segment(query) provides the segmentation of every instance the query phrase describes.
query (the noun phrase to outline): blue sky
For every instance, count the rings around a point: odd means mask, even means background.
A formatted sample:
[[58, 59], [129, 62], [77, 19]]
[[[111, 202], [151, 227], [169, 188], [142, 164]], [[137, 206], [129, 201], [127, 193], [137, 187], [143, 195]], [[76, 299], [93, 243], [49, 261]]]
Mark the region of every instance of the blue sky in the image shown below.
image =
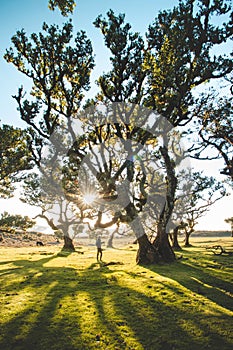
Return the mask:
[[[39, 32], [44, 21], [50, 24], [55, 23], [59, 25], [65, 22], [67, 19], [61, 16], [57, 9], [54, 13], [48, 9], [48, 0], [0, 0], [0, 25], [1, 31], [0, 60], [0, 120], [4, 123], [12, 124], [16, 126], [25, 126], [20, 120], [19, 114], [16, 109], [16, 104], [11, 96], [17, 93], [19, 87], [23, 84], [25, 89], [29, 91], [29, 85], [22, 74], [17, 71], [13, 65], [7, 63], [3, 58], [6, 48], [11, 47], [11, 37], [15, 34], [17, 30], [24, 28], [28, 35], [34, 32]], [[85, 30], [93, 45], [96, 67], [92, 76], [92, 83], [104, 71], [108, 71], [108, 53], [103, 44], [103, 39], [98, 29], [93, 26], [93, 22], [99, 14], [105, 15], [110, 8], [116, 13], [125, 13], [126, 19], [132, 26], [132, 30], [140, 32], [144, 34], [150, 24], [157, 15], [159, 10], [171, 8], [178, 4], [178, 0], [79, 0], [72, 18], [75, 32], [79, 30]], [[199, 228], [208, 229], [229, 229], [229, 225], [224, 223], [224, 218], [232, 216], [232, 196], [217, 203], [206, 217], [200, 221]], [[15, 206], [16, 202], [8, 201], [0, 201], [0, 213], [4, 210], [9, 210]], [[212, 175], [219, 168], [218, 164], [212, 162], [208, 167], [208, 175]], [[91, 93], [95, 91], [94, 82], [93, 85]], [[19, 202], [18, 208], [21, 214], [21, 207]], [[200, 168], [205, 164], [201, 163], [198, 167]]]

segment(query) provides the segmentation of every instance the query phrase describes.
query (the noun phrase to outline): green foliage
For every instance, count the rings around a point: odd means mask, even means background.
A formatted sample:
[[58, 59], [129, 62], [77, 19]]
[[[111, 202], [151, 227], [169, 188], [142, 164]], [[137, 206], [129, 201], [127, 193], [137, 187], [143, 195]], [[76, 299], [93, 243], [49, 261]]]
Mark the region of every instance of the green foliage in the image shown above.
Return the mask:
[[43, 190], [44, 187], [40, 180], [40, 178], [39, 174], [35, 173], [29, 173], [24, 180], [23, 185], [23, 193], [20, 198], [22, 202], [26, 203], [33, 206], [39, 206], [43, 208], [46, 204], [48, 204], [52, 202], [51, 197], [49, 201], [49, 198], [48, 200], [49, 194], [46, 195], [46, 194]]
[[6, 125], [2, 125], [0, 128], [0, 196], [7, 197], [11, 195], [14, 189], [12, 182], [15, 182], [21, 178], [17, 178], [17, 174], [25, 170], [31, 169], [33, 165], [32, 160], [32, 155], [29, 149], [29, 140], [30, 138], [26, 131], [12, 126]]
[[0, 226], [2, 230], [7, 229], [20, 229], [27, 230], [27, 229], [32, 227], [35, 223], [35, 221], [31, 219], [27, 216], [16, 215], [12, 215], [6, 212], [5, 212], [1, 214], [0, 219]]
[[116, 16], [111, 9], [107, 14], [108, 18], [106, 19], [100, 16], [95, 20], [94, 25], [101, 30], [104, 37], [106, 47], [110, 50], [111, 54], [110, 60], [112, 65], [112, 70], [108, 73], [104, 74], [99, 78], [98, 83], [101, 89], [102, 94], [98, 98], [104, 97], [113, 102], [129, 101], [135, 103], [140, 103], [142, 96], [142, 84], [145, 78], [145, 73], [142, 66], [144, 58], [144, 43], [142, 37], [137, 33], [133, 33], [130, 31], [131, 25], [124, 22], [125, 15], [121, 14]]
[[[231, 4], [226, 1], [208, 1], [204, 0], [198, 1], [189, 0], [185, 1], [180, 1], [178, 6], [171, 10], [161, 11], [153, 24], [148, 27], [147, 38], [149, 47], [145, 64], [146, 68], [149, 69], [149, 96], [147, 102], [148, 106], [155, 108], [158, 112], [164, 115], [174, 125], [183, 125], [188, 123], [190, 119], [189, 112], [189, 106], [194, 103], [191, 90], [207, 81], [225, 76], [232, 71], [233, 64], [231, 58], [224, 55], [213, 55], [212, 50], [215, 46], [226, 42], [232, 35]], [[218, 26], [214, 25], [215, 20], [215, 16], [218, 16]], [[228, 22], [224, 20], [229, 16]]]
[[67, 16], [70, 14], [72, 14], [76, 5], [76, 1], [74, 0], [49, 0], [48, 6], [50, 10], [54, 11], [57, 6], [61, 12], [61, 13], [63, 16]]
[[31, 79], [33, 86], [31, 92], [31, 100], [24, 99], [23, 88], [20, 88], [18, 94], [15, 98], [18, 103], [21, 118], [28, 124], [43, 138], [47, 138], [52, 134], [59, 122], [62, 116], [68, 118], [76, 114], [83, 98], [83, 91], [88, 90], [89, 86], [90, 73], [93, 67], [92, 47], [90, 42], [83, 31], [79, 32], [73, 40], [73, 27], [70, 21], [63, 25], [61, 29], [56, 25], [49, 26], [45, 23], [43, 24], [42, 31], [38, 34], [33, 33], [28, 39], [24, 30], [18, 31], [12, 38], [13, 48], [8, 49], [4, 57], [10, 63], [14, 64], [18, 70]]

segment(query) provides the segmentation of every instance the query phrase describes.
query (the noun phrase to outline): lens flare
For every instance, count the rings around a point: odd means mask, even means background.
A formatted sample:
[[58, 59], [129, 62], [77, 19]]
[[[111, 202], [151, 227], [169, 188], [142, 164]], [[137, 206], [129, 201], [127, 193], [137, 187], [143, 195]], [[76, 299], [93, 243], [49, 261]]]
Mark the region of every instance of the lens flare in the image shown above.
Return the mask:
[[90, 205], [95, 201], [96, 197], [96, 195], [92, 193], [86, 193], [85, 195], [84, 193], [83, 199], [84, 203], [88, 205]]

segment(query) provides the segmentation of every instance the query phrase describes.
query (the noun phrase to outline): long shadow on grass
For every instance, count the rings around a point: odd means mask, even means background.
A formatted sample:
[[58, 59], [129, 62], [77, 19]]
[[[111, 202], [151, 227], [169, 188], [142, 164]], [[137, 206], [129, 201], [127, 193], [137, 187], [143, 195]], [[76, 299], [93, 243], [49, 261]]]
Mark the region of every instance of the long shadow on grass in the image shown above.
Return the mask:
[[[190, 290], [197, 295], [203, 296], [214, 302], [218, 305], [231, 311], [233, 311], [233, 283], [227, 280], [227, 275], [224, 274], [224, 270], [221, 270], [221, 262], [223, 263], [227, 260], [219, 258], [218, 261], [219, 265], [210, 265], [204, 267], [197, 262], [193, 261], [189, 259], [175, 263], [175, 265], [153, 266], [149, 267], [151, 270], [174, 280], [185, 287]], [[208, 258], [210, 262], [214, 261], [216, 264], [216, 257], [212, 258]], [[228, 263], [230, 263], [230, 259], [228, 257]]]
[[[117, 273], [125, 273], [121, 268], [112, 270], [107, 266], [100, 266], [98, 269], [98, 264], [92, 264], [87, 271], [86, 269], [83, 275], [88, 276], [82, 287], [84, 292], [88, 289], [90, 298], [97, 317], [97, 322], [101, 324], [100, 332], [101, 348], [108, 349], [138, 349], [136, 344], [140, 344], [142, 349], [154, 350], [159, 349], [203, 349], [208, 348], [210, 343], [212, 343], [212, 349], [216, 349], [220, 346], [214, 347], [215, 343], [220, 344], [226, 349], [230, 349], [231, 346], [223, 335], [217, 333], [209, 340], [209, 333], [208, 322], [200, 327], [199, 321], [195, 321], [196, 308], [189, 311], [186, 307], [186, 315], [183, 308], [178, 308], [165, 300], [157, 299], [157, 292], [143, 291], [139, 292], [137, 286], [133, 284], [125, 285]], [[152, 287], [153, 282], [150, 281], [148, 287]], [[199, 334], [205, 332], [201, 339]], [[172, 297], [176, 297], [174, 292]], [[230, 322], [230, 316], [227, 322]], [[192, 327], [191, 332], [189, 328]]]
[[[4, 273], [8, 273], [8, 277], [12, 277], [10, 281], [6, 280], [4, 289], [5, 303], [8, 315], [12, 315], [8, 321], [2, 324], [1, 335], [0, 349], [20, 349], [24, 350], [29, 349], [60, 349], [59, 341], [61, 343], [61, 349], [74, 349], [68, 336], [68, 332], [64, 332], [67, 325], [67, 320], [64, 316], [63, 323], [54, 321], [51, 325], [51, 320], [55, 317], [57, 310], [61, 310], [62, 306], [61, 302], [62, 298], [73, 291], [72, 281], [76, 281], [75, 271], [68, 268], [48, 268], [43, 265], [61, 256], [61, 252], [58, 255], [54, 255], [34, 261], [24, 260], [14, 260], [15, 270], [8, 268]], [[66, 345], [62, 347], [63, 341]], [[63, 257], [68, 255], [63, 253]]]
[[[0, 348], [6, 350], [24, 350], [28, 349], [39, 350], [47, 349], [52, 350], [131, 349], [158, 350], [180, 349], [208, 349], [212, 344], [212, 350], [217, 349], [221, 343], [221, 349], [231, 349], [231, 345], [223, 335], [217, 333], [210, 337], [208, 326], [199, 324], [195, 319], [195, 310], [186, 308], [186, 315], [183, 309], [157, 297], [156, 288], [157, 282], [151, 280], [150, 285], [153, 289], [144, 284], [142, 289], [138, 288], [138, 283], [143, 282], [134, 274], [127, 274], [120, 266], [112, 268], [98, 264], [93, 264], [86, 269], [80, 270], [73, 267], [56, 267], [44, 266], [58, 256], [51, 256], [33, 261], [17, 260], [13, 263], [20, 268], [15, 271], [9, 271], [10, 281], [5, 278], [4, 285], [4, 307], [8, 308], [7, 317], [3, 322], [1, 334]], [[175, 298], [179, 292], [174, 289], [169, 297]]]

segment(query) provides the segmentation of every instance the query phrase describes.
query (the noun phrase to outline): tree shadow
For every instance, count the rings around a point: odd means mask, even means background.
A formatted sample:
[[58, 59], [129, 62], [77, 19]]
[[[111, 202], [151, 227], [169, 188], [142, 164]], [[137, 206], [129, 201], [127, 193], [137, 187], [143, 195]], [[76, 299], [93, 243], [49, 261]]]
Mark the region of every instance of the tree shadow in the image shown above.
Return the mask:
[[[214, 344], [222, 344], [221, 349], [230, 349], [232, 345], [222, 334], [221, 330], [210, 336], [207, 319], [205, 324], [200, 324], [195, 319], [195, 310], [186, 308], [178, 307], [169, 302], [169, 298], [179, 297], [180, 289], [171, 285], [171, 294], [165, 299], [158, 298], [157, 289], [160, 283], [144, 276], [141, 281], [144, 289], [140, 292], [137, 287], [138, 279], [138, 273], [129, 273], [120, 266], [107, 265], [103, 262], [92, 263], [88, 268], [78, 269], [72, 266], [62, 267], [62, 263], [58, 259], [67, 258], [57, 254], [30, 261], [25, 259], [12, 261], [16, 269], [8, 268], [8, 274], [12, 276], [9, 282], [6, 277], [2, 292], [4, 296], [3, 305], [8, 310], [7, 317], [2, 323], [0, 342], [0, 348], [6, 350], [24, 350], [29, 349], [40, 350], [49, 349], [53, 350], [126, 349], [164, 350], [177, 349], [208, 349], [211, 343], [213, 349], [217, 349]], [[151, 271], [159, 273], [159, 267], [153, 267]], [[179, 282], [179, 277], [175, 276], [175, 280]], [[165, 273], [169, 278], [169, 270]], [[225, 322], [230, 322], [230, 317]], [[200, 332], [205, 335], [200, 337]], [[163, 283], [160, 288], [164, 288]], [[221, 320], [221, 315], [217, 321]], [[53, 265], [50, 264], [53, 259]], [[192, 328], [191, 332], [188, 327]]]
[[[226, 280], [227, 276], [224, 276], [224, 270], [222, 269], [223, 265], [220, 263], [226, 261], [224, 258], [218, 257], [213, 257], [211, 260], [217, 264], [207, 264], [204, 271], [204, 267], [198, 264], [198, 262], [192, 262], [188, 259], [178, 261], [174, 263], [180, 267], [174, 269], [173, 269], [166, 265], [162, 266], [156, 266], [154, 265], [149, 267], [150, 270], [166, 277], [172, 279], [177, 282], [181, 285], [190, 290], [197, 295], [203, 296], [208, 299], [220, 306], [233, 312], [233, 283]], [[233, 258], [231, 264], [233, 267]], [[229, 263], [230, 263], [230, 259], [227, 258]], [[219, 261], [219, 264], [215, 262]]]

